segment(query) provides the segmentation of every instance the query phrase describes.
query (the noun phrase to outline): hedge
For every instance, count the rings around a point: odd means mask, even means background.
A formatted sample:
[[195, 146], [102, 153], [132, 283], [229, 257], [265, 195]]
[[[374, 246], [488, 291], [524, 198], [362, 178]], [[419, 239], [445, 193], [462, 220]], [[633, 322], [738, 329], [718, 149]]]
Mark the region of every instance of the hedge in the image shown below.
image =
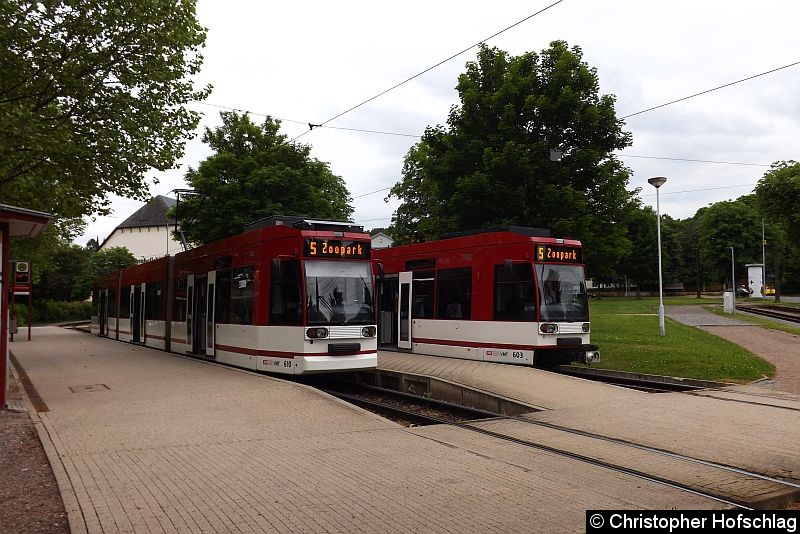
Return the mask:
[[[33, 324], [45, 324], [75, 321], [89, 320], [91, 316], [92, 306], [91, 302], [85, 301], [64, 302], [48, 301], [33, 302]], [[15, 303], [16, 317], [19, 327], [27, 326], [27, 304]]]

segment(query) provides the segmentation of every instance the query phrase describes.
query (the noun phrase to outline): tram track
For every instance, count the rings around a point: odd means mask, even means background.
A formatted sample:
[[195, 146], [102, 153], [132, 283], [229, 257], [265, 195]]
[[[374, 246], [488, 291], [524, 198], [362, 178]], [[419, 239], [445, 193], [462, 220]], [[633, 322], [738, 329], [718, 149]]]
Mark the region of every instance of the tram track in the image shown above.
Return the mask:
[[[398, 394], [404, 398], [415, 397], [416, 401], [434, 405], [441, 409], [457, 409], [464, 415], [469, 415], [472, 420], [462, 420], [421, 413], [400, 406], [367, 399], [361, 396], [328, 389], [323, 391], [339, 398], [370, 410], [419, 425], [449, 425], [530, 448], [544, 451], [683, 491], [709, 498], [729, 506], [744, 509], [755, 509], [754, 504], [746, 500], [733, 498], [721, 492], [708, 491], [698, 486], [674, 480], [638, 469], [539, 441], [527, 439], [485, 428], [478, 425], [499, 421], [509, 421], [522, 423], [562, 433], [632, 449], [643, 453], [657, 455], [669, 460], [689, 463], [704, 469], [723, 472], [750, 480], [754, 479], [780, 487], [788, 494], [787, 499], [796, 499], [800, 494], [800, 484], [740, 468], [677, 453], [621, 439], [518, 416], [506, 416], [486, 411], [458, 406], [372, 386], [358, 385], [368, 390], [379, 390], [381, 395]], [[354, 386], [348, 382], [348, 387]]]
[[695, 391], [715, 387], [720, 387], [726, 384], [703, 381], [696, 381], [664, 376], [650, 375], [584, 367], [575, 367], [567, 365], [561, 365], [547, 370], [555, 373], [624, 387], [652, 393], [683, 392]]
[[737, 306], [735, 310], [743, 312], [766, 317], [800, 324], [800, 310], [778, 306]]

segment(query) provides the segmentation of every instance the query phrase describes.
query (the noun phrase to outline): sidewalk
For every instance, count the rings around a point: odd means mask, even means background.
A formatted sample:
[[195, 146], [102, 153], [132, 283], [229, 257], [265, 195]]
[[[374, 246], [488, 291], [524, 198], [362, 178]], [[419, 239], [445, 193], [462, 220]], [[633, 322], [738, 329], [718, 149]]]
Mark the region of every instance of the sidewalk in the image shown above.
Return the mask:
[[707, 508], [720, 506], [705, 499], [583, 463], [453, 428], [444, 442], [427, 433], [401, 427], [304, 386], [217, 365], [56, 328], [36, 328], [33, 342], [14, 343], [13, 350], [49, 410], [40, 414], [40, 433], [61, 489], [73, 533], [93, 532], [574, 532], [584, 529], [586, 508]]
[[669, 306], [666, 311], [668, 316], [679, 322], [699, 327], [708, 332], [741, 346], [775, 365], [776, 371], [774, 378], [753, 384], [749, 388], [770, 391], [781, 391], [800, 395], [800, 336], [780, 331], [767, 329], [732, 317], [721, 317], [706, 310], [699, 306]]

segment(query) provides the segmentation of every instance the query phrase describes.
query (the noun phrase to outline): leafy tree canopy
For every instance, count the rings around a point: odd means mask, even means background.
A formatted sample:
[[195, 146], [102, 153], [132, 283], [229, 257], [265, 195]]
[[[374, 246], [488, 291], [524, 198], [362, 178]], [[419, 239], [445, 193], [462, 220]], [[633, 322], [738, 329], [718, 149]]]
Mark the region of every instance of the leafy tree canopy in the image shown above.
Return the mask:
[[72, 244], [60, 244], [54, 251], [51, 262], [41, 274], [39, 281], [33, 288], [33, 295], [36, 300], [72, 301], [85, 299], [88, 295], [82, 282], [88, 261], [93, 252], [83, 247]]
[[81, 300], [88, 298], [94, 281], [95, 277], [101, 274], [136, 265], [136, 259], [128, 249], [124, 247], [111, 247], [107, 249], [91, 253], [80, 275], [76, 278], [72, 294], [74, 299]]
[[772, 220], [783, 225], [789, 235], [795, 243], [800, 242], [800, 163], [793, 161], [781, 161], [773, 164], [771, 168], [759, 181], [755, 189], [758, 205], [763, 214]]
[[[744, 273], [744, 265], [748, 263], [761, 263], [761, 216], [756, 205], [755, 195], [745, 195], [733, 201], [718, 202], [700, 209], [695, 216], [699, 220], [700, 238], [703, 262], [706, 270], [716, 280], [731, 280], [731, 252], [729, 247], [734, 247], [734, 259], [736, 266], [737, 278]], [[773, 235], [773, 229], [767, 228], [767, 239]]]
[[342, 178], [333, 174], [326, 163], [310, 157], [310, 149], [305, 145], [288, 143], [285, 135], [279, 134], [280, 121], [267, 117], [261, 126], [255, 125], [247, 114], [241, 115], [234, 112], [221, 112], [223, 126], [213, 129], [206, 129], [203, 139], [213, 149], [214, 154], [187, 172], [186, 180], [196, 193], [183, 199], [175, 210], [180, 226], [189, 241], [195, 243], [206, 243], [240, 233], [249, 223], [274, 215], [291, 215], [327, 219], [346, 220], [352, 213], [351, 198]]
[[[616, 118], [613, 95], [600, 95], [596, 70], [583, 62], [581, 49], [557, 40], [539, 54], [531, 52], [515, 57], [495, 48], [481, 47], [476, 61], [467, 63], [466, 72], [459, 76], [457, 88], [462, 104], [451, 109], [446, 126], [427, 127], [422, 139], [406, 155], [401, 180], [390, 192], [402, 201], [393, 221], [401, 241], [421, 241], [446, 233], [492, 225], [511, 224], [550, 228], [555, 235], [579, 238], [586, 244], [587, 265], [597, 274], [608, 274], [630, 248], [622, 221], [633, 194], [626, 190], [629, 172], [612, 154], [632, 144], [630, 134], [622, 130], [622, 121]], [[561, 161], [551, 161], [550, 150], [562, 151]]]
[[150, 169], [169, 169], [182, 154], [185, 142], [198, 123], [198, 114], [186, 108], [187, 102], [206, 98], [209, 88], [195, 92], [190, 77], [200, 70], [206, 31], [196, 20], [195, 0], [122, 0], [111, 2], [99, 0], [56, 0], [45, 2], [25, 0], [0, 0], [0, 197], [4, 202], [49, 212], [62, 217], [79, 217], [95, 212], [108, 213], [108, 193], [144, 199], [148, 190], [144, 173]]
[[635, 283], [638, 291], [643, 285], [658, 281], [657, 218], [655, 211], [648, 206], [632, 206], [626, 218], [627, 237], [631, 243], [630, 251], [618, 264], [618, 273], [626, 275]]

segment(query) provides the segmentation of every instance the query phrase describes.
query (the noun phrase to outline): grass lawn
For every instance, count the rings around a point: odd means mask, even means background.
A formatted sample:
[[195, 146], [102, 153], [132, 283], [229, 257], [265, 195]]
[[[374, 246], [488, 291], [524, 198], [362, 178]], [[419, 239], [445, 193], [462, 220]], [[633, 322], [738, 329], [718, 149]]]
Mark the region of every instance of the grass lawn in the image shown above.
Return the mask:
[[[740, 313], [737, 312], [736, 319], [755, 324], [767, 328], [781, 331], [796, 335], [800, 335], [800, 327], [795, 326], [771, 319], [767, 317], [752, 315], [744, 312]], [[730, 317], [731, 315], [725, 312], [722, 308], [714, 306], [709, 306], [707, 309], [713, 313], [722, 316]]]
[[[730, 342], [696, 328], [680, 324], [667, 318], [665, 327], [666, 337], [660, 337], [657, 316], [658, 298], [601, 298], [590, 300], [590, 314], [592, 325], [592, 342], [600, 346], [601, 360], [597, 367], [616, 370], [729, 382], [746, 382], [774, 375], [774, 365]], [[664, 306], [677, 305], [706, 305], [721, 304], [723, 299], [698, 299], [691, 297], [666, 297]]]

